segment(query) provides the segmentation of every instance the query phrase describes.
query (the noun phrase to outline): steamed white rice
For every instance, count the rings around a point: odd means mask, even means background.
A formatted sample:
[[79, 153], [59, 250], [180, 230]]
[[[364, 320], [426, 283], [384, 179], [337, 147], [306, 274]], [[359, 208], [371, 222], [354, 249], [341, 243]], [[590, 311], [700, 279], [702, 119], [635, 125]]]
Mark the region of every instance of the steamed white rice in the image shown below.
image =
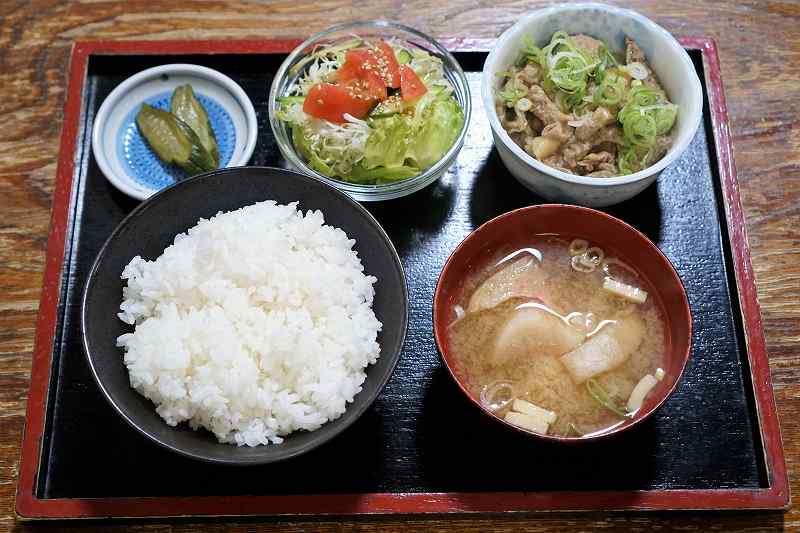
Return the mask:
[[281, 437], [300, 429], [311, 431], [343, 414], [366, 378], [365, 368], [376, 361], [380, 351], [376, 338], [382, 326], [371, 309], [376, 278], [365, 274], [352, 240], [340, 229], [326, 225], [321, 211], [298, 212], [297, 204], [281, 205], [268, 201], [217, 215], [176, 236], [173, 244], [153, 262], [135, 256], [121, 274], [126, 281], [119, 319], [136, 326], [134, 332], [119, 337], [132, 387], [155, 404], [157, 413], [172, 427], [186, 420], [192, 428], [207, 428], [222, 442], [249, 446], [283, 442]]

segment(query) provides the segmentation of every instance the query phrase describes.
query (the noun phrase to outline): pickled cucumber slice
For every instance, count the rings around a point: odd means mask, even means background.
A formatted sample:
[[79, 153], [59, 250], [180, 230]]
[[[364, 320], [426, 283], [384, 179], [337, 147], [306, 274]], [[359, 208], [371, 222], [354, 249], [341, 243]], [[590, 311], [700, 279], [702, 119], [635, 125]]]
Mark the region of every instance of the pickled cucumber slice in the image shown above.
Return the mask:
[[143, 104], [136, 117], [136, 122], [139, 130], [159, 159], [168, 164], [176, 164], [192, 175], [216, 169], [217, 165], [209, 152], [205, 149], [197, 135], [188, 125], [171, 113], [151, 106], [147, 104]]
[[195, 132], [201, 143], [211, 156], [213, 160], [214, 168], [219, 167], [219, 153], [217, 141], [206, 110], [196, 97], [190, 84], [186, 84], [177, 87], [173, 93], [171, 99], [171, 112], [178, 118], [184, 122]]

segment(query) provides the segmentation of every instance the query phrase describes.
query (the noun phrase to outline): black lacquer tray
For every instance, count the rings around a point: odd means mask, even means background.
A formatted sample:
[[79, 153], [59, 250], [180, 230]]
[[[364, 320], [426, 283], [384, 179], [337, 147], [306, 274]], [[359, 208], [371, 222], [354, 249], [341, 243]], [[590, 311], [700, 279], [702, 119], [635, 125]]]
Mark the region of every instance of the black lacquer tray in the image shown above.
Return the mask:
[[217, 69], [237, 81], [255, 104], [260, 132], [251, 165], [284, 166], [269, 128], [266, 99], [271, 77], [294, 43], [278, 41], [78, 43], [74, 53], [40, 317], [17, 502], [18, 514], [29, 518], [58, 517], [536, 511], [541, 510], [729, 508], [784, 508], [788, 502], [788, 486], [730, 149], [716, 53], [712, 40], [686, 39], [685, 43], [706, 89], [705, 120], [685, 156], [665, 170], [657, 182], [634, 199], [607, 210], [651, 237], [672, 261], [686, 286], [694, 320], [693, 352], [683, 378], [674, 395], [652, 419], [623, 435], [589, 445], [563, 446], [534, 442], [491, 422], [464, 399], [442, 365], [433, 340], [431, 309], [436, 279], [450, 252], [472, 229], [500, 213], [543, 201], [519, 185], [504, 168], [495, 150], [480, 99], [480, 75], [486, 42], [450, 42], [471, 83], [474, 114], [465, 145], [456, 163], [442, 180], [406, 198], [366, 205], [388, 232], [405, 263], [411, 305], [408, 338], [395, 374], [372, 408], [345, 433], [312, 453], [283, 463], [243, 469], [194, 462], [154, 445], [129, 427], [108, 405], [92, 379], [79, 339], [79, 298], [90, 267], [105, 238], [137, 202], [118, 192], [102, 175], [90, 151], [92, 121], [105, 96], [125, 78], [148, 67], [171, 62], [195, 63]]

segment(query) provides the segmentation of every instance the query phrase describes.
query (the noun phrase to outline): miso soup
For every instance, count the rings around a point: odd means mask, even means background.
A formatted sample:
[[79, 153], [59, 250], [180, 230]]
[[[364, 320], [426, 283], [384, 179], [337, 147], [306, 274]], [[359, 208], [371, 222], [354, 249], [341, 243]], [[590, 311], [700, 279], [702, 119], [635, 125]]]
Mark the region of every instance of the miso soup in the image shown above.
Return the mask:
[[461, 300], [454, 308], [448, 338], [457, 373], [470, 392], [488, 410], [514, 424], [534, 432], [560, 436], [579, 437], [608, 431], [636, 414], [644, 401], [661, 383], [666, 346], [664, 318], [649, 284], [634, 268], [584, 240], [548, 235], [533, 238], [522, 246], [501, 251], [474, 272], [466, 282]]

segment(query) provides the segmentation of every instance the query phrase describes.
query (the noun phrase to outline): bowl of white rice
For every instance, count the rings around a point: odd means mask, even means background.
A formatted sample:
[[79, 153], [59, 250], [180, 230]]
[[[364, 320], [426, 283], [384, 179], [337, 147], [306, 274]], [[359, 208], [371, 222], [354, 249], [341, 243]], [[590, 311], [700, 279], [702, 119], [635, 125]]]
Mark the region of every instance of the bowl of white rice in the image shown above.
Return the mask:
[[90, 272], [82, 303], [82, 338], [89, 366], [105, 398], [128, 423], [151, 440], [185, 456], [216, 463], [249, 465], [269, 463], [300, 455], [335, 437], [366, 411], [388, 381], [400, 355], [407, 327], [408, 297], [402, 265], [390, 239], [368, 211], [336, 189], [316, 179], [285, 170], [260, 167], [239, 167], [212, 172], [181, 182], [153, 196], [130, 213], [105, 242]]

